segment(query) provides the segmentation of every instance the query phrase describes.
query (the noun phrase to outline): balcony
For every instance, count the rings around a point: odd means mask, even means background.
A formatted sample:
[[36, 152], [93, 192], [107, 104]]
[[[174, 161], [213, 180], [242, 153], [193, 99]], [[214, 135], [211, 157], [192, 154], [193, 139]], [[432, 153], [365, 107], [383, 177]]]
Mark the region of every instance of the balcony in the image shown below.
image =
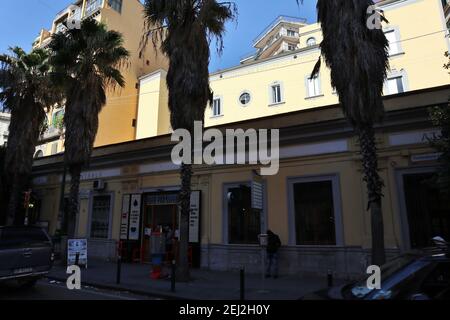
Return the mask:
[[99, 12], [102, 7], [103, 3], [103, 0], [88, 0], [86, 4], [86, 10], [85, 8], [84, 18], [87, 18], [92, 16], [96, 16]]
[[64, 132], [63, 133], [64, 130], [51, 126], [41, 135], [40, 140], [40, 142], [47, 142], [51, 141], [58, 140]]

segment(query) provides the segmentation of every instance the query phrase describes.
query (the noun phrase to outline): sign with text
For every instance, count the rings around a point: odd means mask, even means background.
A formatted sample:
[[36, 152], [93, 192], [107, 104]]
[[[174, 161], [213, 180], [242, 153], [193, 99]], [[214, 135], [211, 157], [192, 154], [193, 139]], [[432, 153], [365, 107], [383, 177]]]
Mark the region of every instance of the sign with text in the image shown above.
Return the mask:
[[71, 239], [67, 240], [67, 264], [68, 266], [75, 265], [78, 254], [78, 265], [81, 265], [86, 267], [87, 269], [87, 239]]
[[263, 198], [264, 200], [263, 193], [263, 185], [262, 181], [257, 180], [253, 180], [255, 181], [252, 181], [251, 190], [251, 198], [252, 208], [258, 210], [263, 210]]
[[141, 203], [141, 196], [140, 194], [136, 194], [131, 196], [131, 206], [130, 213], [128, 239], [131, 240], [139, 240], [140, 234], [140, 225]]
[[201, 191], [192, 191], [191, 194], [190, 203], [191, 209], [190, 207], [189, 228], [189, 243], [200, 243], [200, 218], [201, 210], [200, 212], [201, 204]]
[[121, 240], [128, 240], [128, 235], [130, 212], [130, 207], [131, 195], [124, 195], [123, 198], [122, 208], [121, 215], [120, 239]]

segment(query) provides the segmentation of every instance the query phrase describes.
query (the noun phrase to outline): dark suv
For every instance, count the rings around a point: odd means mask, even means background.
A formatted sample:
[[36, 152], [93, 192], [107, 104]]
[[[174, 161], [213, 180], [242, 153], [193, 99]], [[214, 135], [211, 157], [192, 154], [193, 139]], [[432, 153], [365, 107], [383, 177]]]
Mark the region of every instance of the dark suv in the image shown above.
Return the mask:
[[10, 226], [6, 227], [0, 227], [0, 282], [10, 280], [17, 280], [21, 286], [28, 287], [32, 287], [39, 278], [47, 274], [52, 267], [54, 258], [52, 242], [46, 231], [40, 227], [22, 226]]

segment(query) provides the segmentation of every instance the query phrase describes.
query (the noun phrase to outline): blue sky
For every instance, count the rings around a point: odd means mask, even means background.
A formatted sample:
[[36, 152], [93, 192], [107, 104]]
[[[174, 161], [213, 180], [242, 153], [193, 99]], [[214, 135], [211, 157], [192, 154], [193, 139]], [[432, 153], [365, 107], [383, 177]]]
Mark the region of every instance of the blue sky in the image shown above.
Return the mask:
[[[307, 0], [304, 5], [298, 7], [295, 0], [236, 0], [239, 12], [238, 20], [227, 24], [227, 32], [224, 39], [224, 50], [222, 56], [218, 56], [213, 47], [210, 68], [211, 72], [239, 64], [241, 57], [252, 51], [252, 40], [279, 15], [286, 15], [307, 18], [308, 22], [316, 22], [315, 0]], [[67, 5], [73, 2], [73, 0], [0, 0], [0, 30], [6, 30], [0, 38], [0, 53], [5, 52], [9, 46], [18, 45], [27, 50], [31, 49], [31, 44], [38, 34], [41, 28], [49, 28], [54, 16]]]

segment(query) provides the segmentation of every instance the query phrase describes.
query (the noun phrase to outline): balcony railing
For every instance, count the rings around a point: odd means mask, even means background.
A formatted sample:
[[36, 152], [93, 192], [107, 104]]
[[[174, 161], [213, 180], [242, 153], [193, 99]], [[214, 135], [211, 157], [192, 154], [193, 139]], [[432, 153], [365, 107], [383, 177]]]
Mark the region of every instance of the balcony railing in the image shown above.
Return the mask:
[[84, 16], [85, 18], [93, 15], [102, 8], [103, 0], [88, 0], [87, 4], [86, 5], [85, 14]]

